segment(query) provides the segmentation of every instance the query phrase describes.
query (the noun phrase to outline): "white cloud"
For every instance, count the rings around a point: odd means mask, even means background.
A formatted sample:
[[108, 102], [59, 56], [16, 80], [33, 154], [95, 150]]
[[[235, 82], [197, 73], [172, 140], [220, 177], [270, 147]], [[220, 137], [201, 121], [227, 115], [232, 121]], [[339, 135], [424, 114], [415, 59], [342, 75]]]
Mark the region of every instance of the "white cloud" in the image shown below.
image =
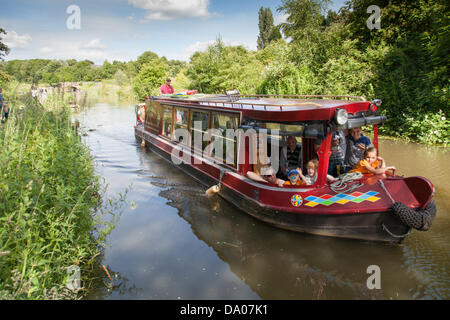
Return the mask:
[[209, 8], [210, 0], [128, 0], [128, 3], [131, 4], [135, 7], [147, 10], [145, 17], [148, 20], [171, 20], [181, 18], [207, 18], [211, 16], [211, 14], [208, 9]]
[[283, 15], [278, 15], [274, 17], [274, 24], [276, 25], [280, 25], [278, 24], [283, 23], [287, 22], [287, 18], [289, 17], [289, 14], [281, 14]]
[[110, 61], [117, 60], [125, 61], [131, 59], [127, 55], [127, 53], [111, 52], [108, 50], [107, 46], [103, 45], [100, 39], [93, 39], [89, 41], [77, 40], [70, 40], [59, 38], [53, 38], [42, 43], [43, 46], [38, 49], [39, 55], [41, 58], [52, 59], [60, 59], [64, 60], [68, 59], [85, 60], [90, 60], [97, 64], [102, 64], [106, 60]]
[[53, 49], [49, 47], [43, 47], [39, 49], [39, 52], [44, 53], [49, 53], [53, 52]]
[[197, 42], [193, 44], [192, 44], [185, 48], [184, 53], [189, 57], [198, 51], [203, 52], [201, 51], [206, 51], [210, 45], [212, 45], [216, 42], [214, 41], [206, 41], [204, 42]]
[[32, 39], [30, 35], [26, 34], [22, 35], [16, 34], [18, 33], [12, 30], [11, 31], [7, 31], [7, 33], [4, 37], [4, 43], [10, 48], [23, 48], [27, 47], [30, 43]]
[[81, 49], [88, 50], [96, 50], [101, 51], [107, 48], [105, 46], [101, 44], [99, 39], [92, 39], [88, 44], [84, 45], [81, 46]]

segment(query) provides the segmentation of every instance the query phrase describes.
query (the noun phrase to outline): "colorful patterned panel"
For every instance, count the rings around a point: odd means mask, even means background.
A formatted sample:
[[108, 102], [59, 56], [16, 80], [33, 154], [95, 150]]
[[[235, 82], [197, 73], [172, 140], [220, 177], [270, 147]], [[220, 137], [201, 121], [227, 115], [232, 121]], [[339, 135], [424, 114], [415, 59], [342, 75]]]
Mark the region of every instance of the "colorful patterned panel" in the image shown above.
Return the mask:
[[363, 193], [355, 192], [349, 195], [345, 194], [338, 194], [334, 196], [326, 194], [320, 197], [310, 196], [304, 199], [306, 201], [305, 206], [314, 207], [321, 205], [326, 206], [330, 206], [337, 203], [341, 205], [344, 205], [350, 202], [357, 203], [361, 203], [365, 201], [375, 202], [381, 199], [381, 198], [375, 196], [379, 193], [374, 191], [368, 191], [370, 192]]

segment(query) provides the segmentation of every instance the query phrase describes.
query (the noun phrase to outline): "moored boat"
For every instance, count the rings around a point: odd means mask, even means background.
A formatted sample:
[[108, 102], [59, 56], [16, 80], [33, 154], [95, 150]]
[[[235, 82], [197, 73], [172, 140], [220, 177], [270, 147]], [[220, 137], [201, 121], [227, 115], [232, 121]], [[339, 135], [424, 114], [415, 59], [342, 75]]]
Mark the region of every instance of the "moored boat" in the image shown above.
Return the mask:
[[[168, 160], [209, 188], [215, 186], [213, 191], [243, 211], [258, 219], [284, 229], [319, 235], [391, 243], [401, 243], [413, 229], [429, 230], [436, 211], [433, 200], [434, 189], [432, 183], [423, 177], [401, 177], [392, 172], [381, 175], [341, 175], [339, 181], [331, 183], [327, 179], [333, 132], [362, 127], [373, 127], [373, 143], [378, 150], [378, 127], [387, 119], [379, 113], [380, 101], [368, 101], [360, 97], [336, 96], [244, 96], [234, 92], [223, 95], [179, 95], [151, 97], [144, 104], [137, 106], [136, 138], [152, 150]], [[256, 181], [249, 178], [248, 172], [256, 172], [261, 163], [278, 168], [280, 150], [286, 143], [286, 138], [294, 135], [301, 146], [302, 170], [306, 169], [307, 160], [318, 158], [317, 180], [311, 185], [289, 186], [282, 187], [263, 181]]]

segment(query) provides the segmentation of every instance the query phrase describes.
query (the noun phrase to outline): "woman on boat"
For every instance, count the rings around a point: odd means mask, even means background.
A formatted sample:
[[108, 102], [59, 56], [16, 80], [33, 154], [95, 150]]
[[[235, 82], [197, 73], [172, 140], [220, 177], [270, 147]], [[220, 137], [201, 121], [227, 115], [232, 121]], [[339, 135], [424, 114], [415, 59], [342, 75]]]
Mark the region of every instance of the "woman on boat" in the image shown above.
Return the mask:
[[364, 174], [373, 174], [371, 175], [380, 174], [385, 174], [386, 171], [391, 170], [396, 170], [396, 168], [392, 166], [387, 167], [384, 159], [378, 156], [378, 150], [374, 147], [370, 147], [366, 149], [364, 155], [364, 159], [360, 160], [356, 165], [350, 172], [358, 172]]
[[276, 171], [270, 165], [266, 165], [268, 166], [261, 167], [259, 172], [261, 173], [259, 174], [252, 172], [251, 171], [247, 172], [247, 176], [251, 179], [258, 182], [264, 182], [277, 185], [278, 187], [282, 187], [285, 183], [285, 181], [277, 178], [276, 175]]

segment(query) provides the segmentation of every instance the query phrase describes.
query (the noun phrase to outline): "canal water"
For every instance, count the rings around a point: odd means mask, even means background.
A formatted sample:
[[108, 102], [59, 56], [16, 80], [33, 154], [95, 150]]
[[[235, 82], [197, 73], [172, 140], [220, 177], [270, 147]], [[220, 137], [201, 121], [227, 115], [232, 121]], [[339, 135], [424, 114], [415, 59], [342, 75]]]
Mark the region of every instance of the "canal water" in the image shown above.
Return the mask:
[[[109, 238], [101, 263], [109, 270], [113, 283], [104, 275], [87, 299], [200, 299], [290, 299], [450, 299], [450, 214], [449, 149], [385, 140], [380, 141], [380, 150], [388, 165], [396, 166], [400, 175], [428, 177], [436, 187], [437, 216], [430, 232], [413, 231], [401, 246], [384, 245], [301, 234], [274, 228], [249, 216], [221, 198], [209, 198], [205, 196], [205, 188], [168, 162], [151, 152], [143, 149], [136, 143], [133, 127], [135, 121], [134, 106], [117, 106], [98, 104], [76, 115], [87, 134], [84, 138], [94, 157], [97, 170], [108, 187], [106, 197], [116, 197], [127, 192], [116, 227]], [[381, 289], [368, 290], [369, 266], [380, 267]]]

